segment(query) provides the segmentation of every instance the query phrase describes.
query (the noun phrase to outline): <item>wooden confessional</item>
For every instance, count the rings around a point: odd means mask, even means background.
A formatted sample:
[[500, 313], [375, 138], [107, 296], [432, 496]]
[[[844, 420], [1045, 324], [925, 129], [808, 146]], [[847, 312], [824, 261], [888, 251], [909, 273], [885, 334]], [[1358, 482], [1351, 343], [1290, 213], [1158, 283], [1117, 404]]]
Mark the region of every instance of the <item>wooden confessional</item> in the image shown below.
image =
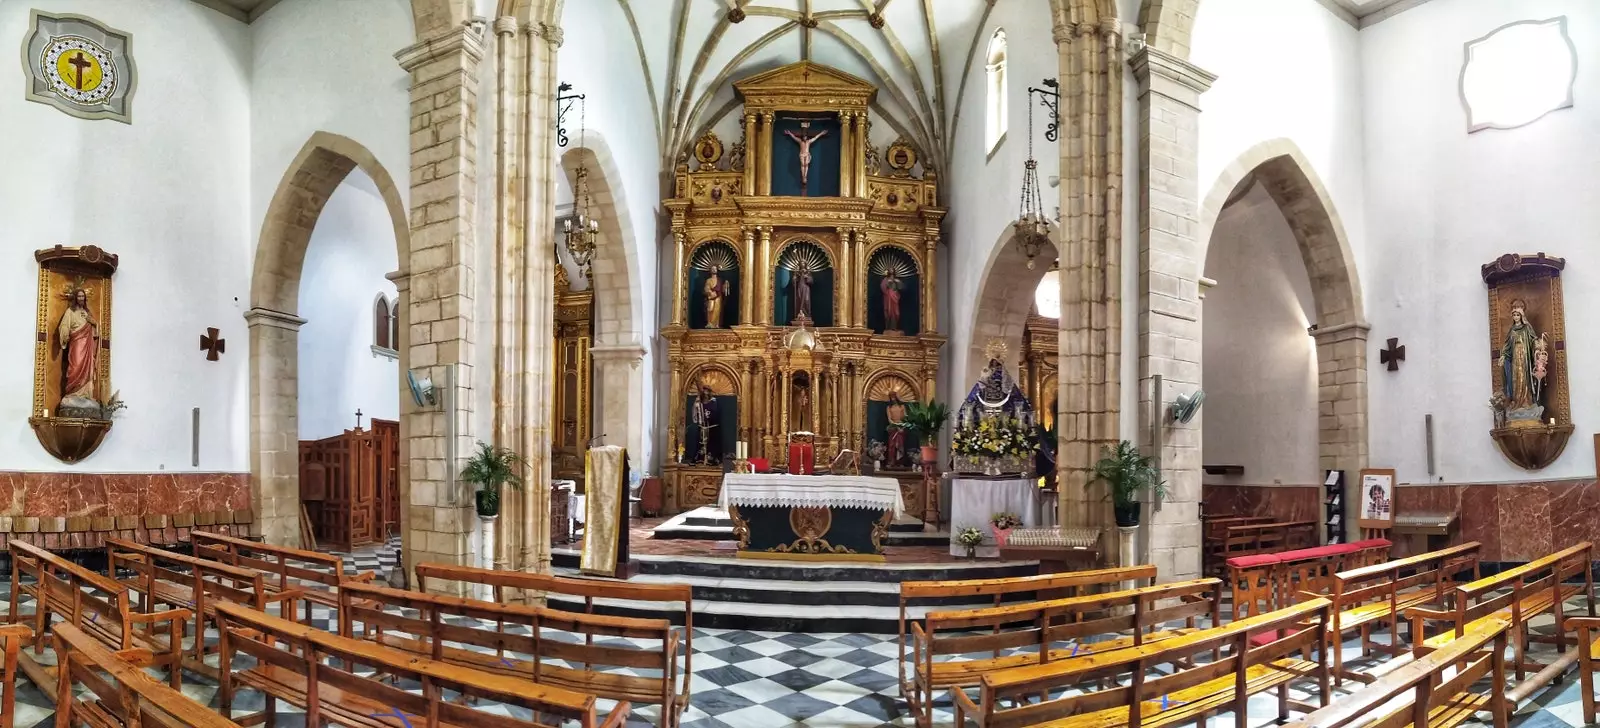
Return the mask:
[[399, 501], [397, 467], [399, 457], [398, 422], [374, 419], [370, 430], [356, 428], [332, 437], [299, 443], [299, 475], [301, 500], [318, 545], [344, 550], [386, 540], [399, 529]]

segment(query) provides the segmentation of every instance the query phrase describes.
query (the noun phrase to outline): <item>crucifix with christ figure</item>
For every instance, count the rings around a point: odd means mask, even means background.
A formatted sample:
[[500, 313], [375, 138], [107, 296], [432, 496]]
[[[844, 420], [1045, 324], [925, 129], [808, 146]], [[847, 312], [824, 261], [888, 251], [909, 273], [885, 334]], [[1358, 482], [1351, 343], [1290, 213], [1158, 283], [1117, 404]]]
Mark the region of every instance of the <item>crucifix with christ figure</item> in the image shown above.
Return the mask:
[[783, 132], [798, 144], [798, 154], [801, 176], [801, 195], [805, 196], [807, 185], [809, 169], [812, 156], [810, 151], [812, 143], [824, 136], [828, 133], [826, 129], [819, 131], [814, 134], [807, 135], [804, 131], [809, 128], [809, 122], [801, 122], [802, 133], [797, 135], [792, 130]]

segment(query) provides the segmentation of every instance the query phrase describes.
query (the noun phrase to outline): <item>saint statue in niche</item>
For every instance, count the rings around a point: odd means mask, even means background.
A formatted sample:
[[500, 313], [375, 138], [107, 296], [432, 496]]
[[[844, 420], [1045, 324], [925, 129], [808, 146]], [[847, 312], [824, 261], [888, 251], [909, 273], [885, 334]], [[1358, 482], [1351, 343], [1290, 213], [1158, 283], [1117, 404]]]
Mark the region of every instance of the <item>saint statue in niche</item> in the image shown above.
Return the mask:
[[[100, 337], [97, 324], [93, 320], [88, 309], [88, 290], [75, 284], [65, 295], [69, 302], [68, 308], [62, 315], [56, 328], [57, 344], [54, 354], [61, 356], [61, 397], [57, 410], [92, 410], [97, 417], [102, 407], [95, 398], [94, 381]], [[60, 416], [73, 416], [68, 412]]]
[[1542, 396], [1548, 365], [1548, 340], [1546, 335], [1536, 332], [1526, 313], [1526, 302], [1520, 298], [1511, 301], [1511, 323], [1499, 353], [1499, 363], [1502, 369], [1507, 422], [1540, 422], [1543, 413]]
[[812, 401], [810, 395], [810, 379], [802, 374], [796, 377], [794, 385], [793, 403], [791, 413], [793, 415], [792, 420], [791, 432], [810, 432], [812, 423], [811, 408]]
[[795, 310], [794, 321], [809, 319], [811, 310], [811, 288], [813, 281], [813, 273], [808, 269], [802, 269], [796, 272], [791, 282], [794, 290]]
[[706, 328], [721, 328], [723, 319], [723, 302], [729, 291], [729, 282], [719, 277], [719, 268], [713, 265], [708, 272], [703, 293], [705, 300]]
[[720, 462], [720, 448], [717, 441], [717, 431], [719, 417], [718, 406], [709, 386], [700, 383], [696, 399], [693, 405], [692, 420], [698, 430], [700, 449], [695, 461], [701, 464], [715, 464]]
[[889, 467], [898, 467], [902, 465], [906, 457], [906, 431], [904, 427], [904, 421], [906, 409], [897, 393], [891, 393], [888, 404], [885, 411], [888, 423], [888, 438], [885, 461]]
[[781, 256], [779, 265], [789, 273], [787, 322], [782, 322], [791, 325], [800, 325], [802, 321], [815, 321], [812, 299], [813, 288], [817, 275], [830, 267], [829, 261], [824, 252], [813, 243], [806, 241], [789, 246]]
[[810, 165], [812, 157], [810, 149], [813, 142], [827, 134], [827, 130], [825, 129], [809, 135], [805, 134], [804, 130], [809, 128], [809, 122], [801, 122], [802, 133], [798, 135], [791, 131], [783, 132], [797, 143], [801, 177], [801, 194], [805, 195]]
[[898, 333], [900, 329], [900, 308], [901, 292], [903, 285], [898, 276], [897, 271], [891, 267], [880, 281], [880, 291], [882, 295], [882, 303], [885, 331]]

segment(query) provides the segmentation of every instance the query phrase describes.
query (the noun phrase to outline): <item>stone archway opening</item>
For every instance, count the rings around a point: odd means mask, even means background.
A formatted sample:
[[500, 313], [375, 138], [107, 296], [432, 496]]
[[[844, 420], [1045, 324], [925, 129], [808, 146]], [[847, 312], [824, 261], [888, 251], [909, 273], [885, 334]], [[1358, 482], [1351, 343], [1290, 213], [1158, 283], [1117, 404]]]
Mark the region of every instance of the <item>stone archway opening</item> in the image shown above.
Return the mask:
[[[1294, 240], [1289, 256], [1302, 268], [1254, 282], [1277, 289], [1277, 318], [1260, 300], [1273, 292], [1252, 291], [1261, 327], [1278, 329], [1284, 348], [1262, 351], [1256, 360], [1278, 358], [1301, 370], [1286, 377], [1264, 372], [1253, 393], [1257, 406], [1278, 410], [1298, 408], [1311, 410], [1285, 423], [1298, 431], [1299, 449], [1307, 451], [1293, 484], [1320, 483], [1322, 470], [1345, 470], [1348, 477], [1367, 464], [1367, 392], [1366, 341], [1369, 327], [1364, 318], [1358, 274], [1344, 229], [1328, 193], [1299, 149], [1287, 139], [1274, 139], [1253, 147], [1227, 167], [1203, 203], [1199, 238], [1207, 275], [1227, 287], [1229, 275], [1245, 281], [1275, 265], [1270, 247], [1239, 257], [1238, 242], [1259, 234]], [[1202, 313], [1206, 335], [1226, 335], [1211, 316], [1230, 307], [1214, 297]], [[1285, 317], [1302, 320], [1310, 341], [1296, 351], [1294, 327]], [[1214, 401], [1210, 415], [1226, 419], [1231, 407]], [[1207, 354], [1219, 352], [1208, 339], [1201, 341]], [[1202, 443], [1218, 442], [1201, 431]], [[1245, 260], [1259, 269], [1244, 269]]]
[[593, 291], [594, 339], [591, 346], [593, 407], [593, 434], [606, 436], [611, 443], [624, 445], [636, 460], [645, 456], [645, 431], [651, 413], [645, 390], [644, 343], [648, 335], [643, 322], [643, 300], [635, 293], [637, 247], [618, 169], [605, 140], [592, 130], [586, 134], [585, 145], [564, 152], [559, 162], [569, 183], [576, 191], [578, 167], [585, 168], [591, 207], [590, 213], [599, 223], [600, 229], [589, 271], [589, 284]]
[[[993, 248], [981, 282], [963, 365], [955, 368], [962, 378], [953, 383], [958, 393], [964, 395], [967, 387], [979, 376], [987, 362], [987, 349], [991, 341], [1000, 341], [1006, 345], [1008, 367], [1015, 373], [1022, 356], [1023, 335], [1030, 313], [1034, 310], [1035, 296], [1040, 283], [1050, 272], [1058, 254], [1054, 245], [1043, 246], [1034, 259], [1034, 267], [1029, 268], [1027, 256], [1008, 225]], [[1060, 310], [1041, 314], [1059, 320]]]
[[[249, 310], [245, 313], [250, 339], [249, 366], [250, 385], [252, 504], [260, 535], [270, 544], [299, 545], [298, 409], [299, 327], [306, 321], [298, 315], [300, 280], [311, 235], [324, 206], [351, 171], [359, 168], [373, 181], [392, 221], [398, 254], [400, 287], [399, 368], [404, 373], [409, 360], [407, 287], [403, 284], [411, 241], [404, 206], [394, 181], [369, 150], [347, 137], [319, 131], [311, 137], [288, 167], [267, 208], [254, 259]], [[401, 397], [399, 480], [403, 503], [408, 490], [406, 398]], [[407, 539], [406, 514], [402, 508], [402, 535]]]

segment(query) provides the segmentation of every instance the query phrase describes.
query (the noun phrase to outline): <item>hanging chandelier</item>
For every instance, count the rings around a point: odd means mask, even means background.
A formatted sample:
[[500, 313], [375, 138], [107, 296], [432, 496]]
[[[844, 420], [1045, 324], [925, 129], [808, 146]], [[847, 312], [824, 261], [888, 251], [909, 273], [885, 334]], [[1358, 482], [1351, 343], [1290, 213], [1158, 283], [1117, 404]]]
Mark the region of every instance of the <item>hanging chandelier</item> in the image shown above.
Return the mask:
[[563, 221], [563, 230], [566, 249], [587, 278], [595, 251], [599, 227], [598, 222], [592, 215], [592, 201], [589, 189], [586, 159], [589, 153], [586, 146], [586, 104], [580, 95], [580, 147], [578, 165], [575, 171], [574, 203], [574, 214]]
[[1028, 114], [1027, 157], [1025, 162], [1018, 218], [1014, 224], [1014, 237], [1027, 258], [1027, 268], [1031, 270], [1036, 267], [1036, 258], [1049, 240], [1050, 222], [1043, 211], [1041, 187], [1033, 151], [1033, 111], [1030, 104]]

